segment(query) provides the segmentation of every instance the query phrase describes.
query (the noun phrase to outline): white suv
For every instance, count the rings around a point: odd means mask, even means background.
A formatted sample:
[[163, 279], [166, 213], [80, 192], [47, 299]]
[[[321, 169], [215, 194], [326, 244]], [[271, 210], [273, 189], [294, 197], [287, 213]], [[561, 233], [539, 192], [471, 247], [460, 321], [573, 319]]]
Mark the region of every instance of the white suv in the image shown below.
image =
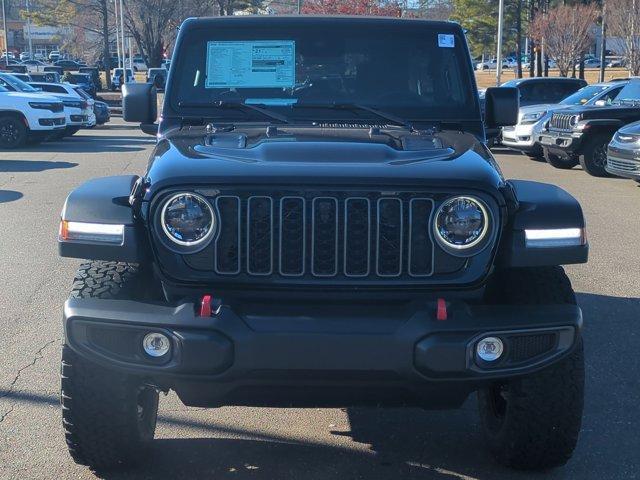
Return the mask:
[[124, 78], [123, 73], [123, 68], [116, 68], [112, 70], [111, 83], [111, 87], [114, 91], [121, 87], [120, 82], [120, 77], [123, 77], [124, 83], [135, 83], [135, 76], [133, 70], [129, 68], [126, 68], [126, 79]]
[[26, 93], [18, 91], [11, 91], [4, 87], [0, 86], [0, 148], [7, 149], [22, 147], [25, 143], [42, 141], [59, 131], [64, 131], [66, 125], [63, 104], [59, 99], [39, 93]]
[[66, 131], [57, 136], [61, 138], [64, 136], [73, 135], [80, 129], [95, 126], [95, 114], [93, 111], [93, 103], [90, 105], [88, 100], [84, 98], [77, 92], [72, 84], [64, 83], [31, 82], [30, 85], [58, 98], [64, 103], [64, 109], [66, 116]]

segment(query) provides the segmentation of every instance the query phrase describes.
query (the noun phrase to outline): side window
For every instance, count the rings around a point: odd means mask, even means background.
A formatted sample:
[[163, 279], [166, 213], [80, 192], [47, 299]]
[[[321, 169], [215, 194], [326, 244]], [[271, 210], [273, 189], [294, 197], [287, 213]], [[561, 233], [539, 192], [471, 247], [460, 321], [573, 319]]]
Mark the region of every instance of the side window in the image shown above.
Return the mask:
[[614, 88], [611, 89], [598, 100], [603, 100], [608, 104], [610, 104], [618, 95], [622, 89], [622, 86]]

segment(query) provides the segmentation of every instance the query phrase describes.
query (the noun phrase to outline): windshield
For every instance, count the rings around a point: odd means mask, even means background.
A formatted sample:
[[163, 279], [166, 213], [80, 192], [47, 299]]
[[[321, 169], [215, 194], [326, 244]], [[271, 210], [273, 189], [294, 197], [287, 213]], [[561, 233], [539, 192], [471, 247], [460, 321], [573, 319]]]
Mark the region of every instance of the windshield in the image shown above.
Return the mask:
[[25, 92], [37, 92], [39, 91], [28, 84], [10, 74], [5, 74], [0, 76], [0, 84], [9, 86], [18, 91]]
[[622, 104], [629, 103], [636, 104], [640, 102], [640, 81], [630, 81], [620, 92], [613, 103], [616, 104]]
[[[265, 120], [264, 116], [243, 108], [221, 110], [216, 104], [225, 103], [256, 105], [286, 114], [290, 118], [309, 120], [359, 118], [381, 120], [361, 106], [383, 110], [410, 120], [473, 120], [479, 117], [465, 42], [456, 29], [442, 25], [435, 27], [419, 22], [343, 22], [323, 23], [305, 22], [297, 25], [263, 22], [256, 28], [238, 28], [230, 22], [213, 28], [188, 30], [182, 39], [176, 62], [171, 96], [173, 108], [182, 113], [202, 114], [209, 106], [208, 116], [232, 120], [253, 119]], [[336, 104], [358, 104], [358, 108], [330, 108]]]
[[586, 104], [590, 100], [602, 92], [608, 89], [608, 86], [603, 86], [594, 85], [590, 86], [584, 87], [573, 94], [567, 97], [560, 102], [560, 104], [567, 105], [581, 105]]

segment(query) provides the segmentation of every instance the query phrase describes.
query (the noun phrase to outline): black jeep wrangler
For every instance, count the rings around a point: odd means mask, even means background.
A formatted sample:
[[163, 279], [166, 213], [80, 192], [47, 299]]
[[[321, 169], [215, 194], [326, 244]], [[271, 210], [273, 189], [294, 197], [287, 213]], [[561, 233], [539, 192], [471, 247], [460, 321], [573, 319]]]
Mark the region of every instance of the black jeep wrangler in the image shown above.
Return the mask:
[[580, 164], [585, 171], [591, 175], [599, 177], [612, 176], [606, 171], [607, 157], [607, 147], [616, 131], [623, 126], [640, 119], [640, 79], [633, 78], [620, 92], [610, 105], [577, 106], [554, 113], [549, 121], [545, 131], [541, 133], [538, 140], [543, 149], [544, 155], [548, 163], [557, 168], [568, 169]]
[[[391, 19], [294, 17], [188, 19], [179, 30], [160, 119], [156, 125], [156, 95], [152, 84], [127, 84], [124, 88], [124, 120], [140, 122], [144, 131], [157, 134], [158, 141], [144, 175], [93, 179], [70, 193], [62, 212], [59, 246], [61, 256], [91, 259], [81, 266], [64, 309], [65, 344], [62, 361], [62, 404], [67, 443], [74, 460], [100, 470], [137, 460], [154, 435], [159, 393], [174, 390], [186, 405], [212, 407], [227, 405], [298, 407], [378, 405], [454, 409], [475, 391], [489, 450], [504, 464], [523, 469], [549, 468], [566, 462], [574, 450], [581, 424], [584, 378], [581, 315], [570, 282], [560, 265], [587, 261], [584, 215], [575, 199], [554, 185], [504, 179], [486, 144], [474, 76], [463, 30], [455, 23]], [[485, 120], [490, 127], [515, 124], [519, 105], [515, 88], [487, 89]]]

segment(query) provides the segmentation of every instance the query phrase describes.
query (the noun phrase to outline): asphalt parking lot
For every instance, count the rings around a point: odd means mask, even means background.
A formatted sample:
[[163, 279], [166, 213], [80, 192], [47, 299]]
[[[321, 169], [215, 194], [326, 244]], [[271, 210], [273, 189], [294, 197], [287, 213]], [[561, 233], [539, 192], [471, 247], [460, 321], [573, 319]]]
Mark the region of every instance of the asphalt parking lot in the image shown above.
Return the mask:
[[[150, 461], [129, 474], [109, 474], [103, 478], [124, 479], [182, 478], [298, 480], [315, 479], [507, 479], [534, 478], [567, 479], [640, 479], [640, 375], [640, 248], [640, 185], [629, 180], [592, 178], [579, 170], [562, 171], [500, 149], [495, 153], [506, 177], [537, 180], [560, 185], [581, 200], [587, 219], [592, 258], [588, 264], [567, 268], [585, 315], [585, 341], [587, 368], [587, 398], [582, 432], [576, 454], [566, 467], [541, 475], [516, 474], [497, 465], [486, 454], [478, 431], [475, 399], [470, 399], [460, 411], [428, 412], [419, 410], [341, 409], [277, 409], [227, 408], [208, 410], [184, 407], [173, 394], [162, 398], [157, 437]], [[70, 139], [18, 151], [0, 151], [0, 389], [0, 479], [86, 479], [95, 477], [89, 470], [75, 465], [66, 452], [58, 404], [60, 346], [62, 342], [61, 309], [79, 261], [57, 257], [56, 237], [60, 210], [69, 191], [91, 177], [143, 172], [154, 139], [116, 120], [106, 128], [82, 131]]]

